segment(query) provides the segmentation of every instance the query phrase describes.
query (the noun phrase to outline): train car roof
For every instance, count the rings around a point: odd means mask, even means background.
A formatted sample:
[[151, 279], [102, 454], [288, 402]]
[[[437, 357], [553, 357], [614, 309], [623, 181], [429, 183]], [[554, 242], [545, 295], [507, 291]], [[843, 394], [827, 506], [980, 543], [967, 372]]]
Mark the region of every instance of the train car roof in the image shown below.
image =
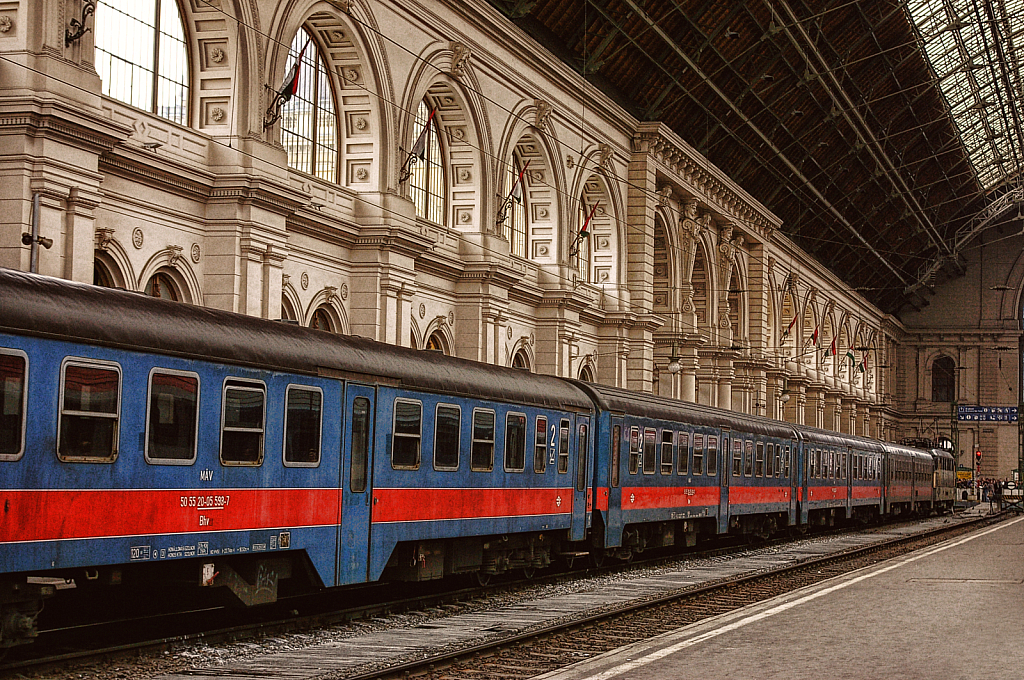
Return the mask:
[[844, 447], [852, 443], [862, 449], [874, 453], [879, 453], [883, 451], [882, 442], [864, 436], [845, 434], [808, 426], [799, 426], [797, 429], [803, 441], [813, 444], [827, 445]]
[[891, 442], [882, 442], [883, 447], [889, 454], [897, 454], [908, 455], [917, 458], [927, 458], [929, 462], [933, 461], [932, 454], [928, 451]]
[[933, 448], [928, 451], [935, 457], [938, 458], [945, 458], [953, 460], [953, 455], [949, 451], [942, 449], [937, 448]]
[[656, 419], [687, 422], [697, 425], [731, 429], [771, 437], [791, 439], [796, 437], [794, 428], [788, 423], [736, 412], [727, 411], [663, 396], [646, 393], [640, 393], [601, 384], [572, 381], [579, 387], [590, 394], [600, 408], [611, 412]]
[[589, 411], [594, 407], [588, 396], [574, 385], [558, 378], [382, 343], [361, 337], [336, 334], [204, 307], [156, 299], [137, 293], [100, 287], [0, 268], [0, 332], [51, 338], [194, 359], [210, 359], [226, 363], [266, 369], [384, 383], [430, 391], [545, 407]]

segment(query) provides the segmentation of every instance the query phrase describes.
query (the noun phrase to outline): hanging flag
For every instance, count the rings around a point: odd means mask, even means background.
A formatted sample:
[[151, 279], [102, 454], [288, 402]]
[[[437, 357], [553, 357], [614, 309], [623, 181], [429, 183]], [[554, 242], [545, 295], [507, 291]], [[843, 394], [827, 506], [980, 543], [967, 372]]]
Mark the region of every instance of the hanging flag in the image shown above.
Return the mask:
[[410, 152], [410, 156], [417, 156], [421, 160], [425, 160], [426, 148], [426, 142], [432, 119], [436, 113], [436, 108], [431, 108], [428, 118], [420, 134], [416, 140]]
[[530, 161], [527, 161], [522, 168], [513, 184], [511, 194], [512, 197], [517, 203], [522, 204], [522, 195], [523, 177], [526, 170], [529, 165]]
[[788, 327], [782, 336], [782, 341], [785, 341], [790, 334], [797, 320], [797, 315], [795, 315]]
[[288, 102], [297, 91], [299, 80], [300, 68], [305, 50], [311, 41], [307, 40], [295, 61], [290, 68], [286, 75], [282, 84], [277, 93], [282, 103]]
[[856, 367], [856, 361], [855, 356], [851, 348], [847, 350], [845, 357], [849, 359], [852, 367]]
[[818, 343], [819, 331], [819, 326], [816, 326], [814, 330], [812, 335], [811, 342], [816, 347]]
[[577, 237], [577, 240], [589, 236], [590, 232], [588, 231], [590, 222], [596, 211], [600, 203], [599, 201], [598, 201], [588, 215], [585, 220], [583, 224]]
[[866, 372], [866, 353], [863, 353], [861, 361], [858, 366], [859, 372], [864, 373]]
[[829, 357], [833, 357], [837, 354], [836, 341], [835, 335], [833, 337], [830, 345], [823, 354], [823, 358], [822, 363], [825, 363]]

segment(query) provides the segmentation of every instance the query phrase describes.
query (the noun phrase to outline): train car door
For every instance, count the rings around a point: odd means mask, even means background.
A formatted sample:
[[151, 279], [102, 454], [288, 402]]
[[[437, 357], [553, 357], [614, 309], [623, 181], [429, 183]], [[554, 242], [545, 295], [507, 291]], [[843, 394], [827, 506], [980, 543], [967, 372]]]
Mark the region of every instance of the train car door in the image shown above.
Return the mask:
[[[610, 456], [608, 473], [608, 485], [606, 500], [602, 502], [599, 497], [597, 502], [599, 508], [603, 506], [606, 511], [604, 514], [606, 525], [603, 545], [613, 547], [621, 546], [622, 516], [621, 511], [622, 503], [621, 478], [629, 456], [628, 431], [624, 424], [623, 416], [612, 416], [611, 421], [611, 429], [609, 445]], [[595, 478], [595, 486], [599, 482]]]
[[851, 447], [847, 446], [844, 455], [844, 473], [846, 476], [846, 485], [847, 489], [846, 498], [846, 517], [849, 518], [852, 516], [853, 503], [853, 456], [855, 455]]
[[730, 446], [731, 432], [727, 429], [722, 429], [717, 455], [720, 492], [718, 515], [718, 534], [728, 534], [729, 526], [729, 486], [731, 474], [731, 451]]
[[789, 521], [791, 526], [799, 524], [802, 520], [799, 516], [800, 503], [798, 479], [799, 480], [797, 460], [798, 460], [798, 442], [793, 440], [786, 444], [784, 453], [783, 466], [784, 474], [787, 475], [790, 487], [789, 500]]
[[348, 383], [344, 398], [344, 424], [342, 441], [341, 462], [342, 502], [339, 532], [338, 567], [339, 585], [366, 582], [368, 577], [369, 544], [372, 489], [372, 444], [374, 440], [375, 388], [367, 385]]
[[585, 415], [577, 415], [575, 423], [576, 428], [575, 445], [576, 464], [574, 469], [575, 475], [572, 505], [571, 534], [571, 540], [581, 540], [585, 537], [592, 500], [589, 493], [590, 481], [588, 472], [591, 468], [588, 464], [592, 438], [590, 428], [590, 417]]

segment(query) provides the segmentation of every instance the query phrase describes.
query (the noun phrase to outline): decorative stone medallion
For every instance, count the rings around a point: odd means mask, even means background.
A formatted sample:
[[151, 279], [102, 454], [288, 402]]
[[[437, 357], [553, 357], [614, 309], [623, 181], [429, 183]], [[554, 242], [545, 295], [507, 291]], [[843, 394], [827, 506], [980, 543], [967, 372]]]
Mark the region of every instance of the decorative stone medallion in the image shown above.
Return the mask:
[[302, 272], [300, 279], [300, 285], [303, 290], [307, 290], [309, 283], [309, 278], [307, 272]]
[[190, 250], [190, 254], [191, 258], [194, 263], [199, 263], [201, 256], [201, 249], [199, 244], [193, 243]]
[[136, 249], [140, 249], [144, 242], [144, 234], [140, 227], [136, 227], [132, 233], [132, 241], [133, 245]]

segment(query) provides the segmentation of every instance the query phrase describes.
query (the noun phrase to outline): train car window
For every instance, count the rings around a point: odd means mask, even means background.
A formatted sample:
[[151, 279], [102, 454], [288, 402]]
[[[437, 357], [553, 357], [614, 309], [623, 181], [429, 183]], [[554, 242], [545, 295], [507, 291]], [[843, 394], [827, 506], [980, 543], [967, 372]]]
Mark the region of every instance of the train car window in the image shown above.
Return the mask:
[[433, 458], [433, 469], [438, 470], [457, 470], [459, 466], [461, 438], [461, 408], [457, 405], [440, 404], [436, 405], [435, 418]]
[[630, 449], [629, 472], [632, 476], [638, 473], [640, 462], [640, 436], [638, 427], [631, 427], [630, 434]]
[[534, 463], [534, 469], [535, 473], [541, 474], [546, 472], [547, 458], [547, 418], [543, 416], [538, 416], [536, 420]]
[[673, 448], [675, 433], [669, 430], [663, 430], [662, 434], [661, 453], [661, 474], [668, 475], [672, 473], [674, 453]]
[[569, 452], [569, 419], [563, 419], [560, 421], [559, 436], [559, 450], [557, 468], [558, 474], [564, 474], [568, 472]]
[[222, 399], [222, 415], [220, 461], [225, 465], [245, 465], [258, 466], [262, 464], [264, 451], [266, 388], [263, 383], [234, 380], [225, 380]]
[[770, 478], [775, 476], [775, 468], [776, 468], [774, 456], [775, 445], [772, 443], [767, 443], [765, 446], [766, 450], [765, 461], [766, 467], [765, 476]]
[[791, 453], [791, 447], [786, 445], [783, 461], [784, 464], [783, 477], [788, 478], [790, 477]]
[[689, 471], [689, 432], [679, 432], [677, 436], [677, 462], [676, 469], [678, 475], [686, 475]]
[[507, 471], [521, 472], [525, 470], [526, 436], [527, 431], [525, 414], [512, 412], [506, 414], [504, 468]]
[[619, 487], [619, 472], [620, 462], [621, 440], [621, 425], [616, 425], [612, 428], [611, 459], [610, 481], [612, 488]]
[[841, 479], [845, 480], [849, 477], [848, 473], [849, 454], [846, 452], [841, 452]]
[[588, 425], [584, 423], [579, 425], [577, 445], [577, 470], [576, 491], [584, 491], [586, 488], [587, 468], [586, 464], [589, 446], [588, 433]]
[[323, 395], [319, 388], [289, 385], [286, 393], [284, 464], [290, 467], [316, 467], [320, 464], [321, 448]]
[[474, 409], [473, 416], [473, 436], [471, 454], [471, 470], [485, 472], [493, 470], [495, 434], [495, 411], [487, 409]]
[[704, 474], [704, 434], [695, 433], [693, 437], [693, 456], [692, 475], [700, 475]]
[[58, 458], [63, 461], [98, 462], [112, 462], [116, 458], [118, 441], [121, 369], [117, 364], [82, 363], [68, 362], [63, 366], [58, 441]]
[[745, 442], [744, 471], [744, 476], [750, 477], [753, 473], [753, 442], [749, 440]]
[[644, 432], [643, 455], [643, 470], [644, 474], [654, 474], [656, 465], [656, 430], [652, 428], [645, 428]]
[[394, 418], [392, 434], [392, 450], [391, 461], [393, 469], [410, 470], [417, 470], [420, 465], [422, 421], [422, 405], [420, 401], [396, 398], [394, 402]]
[[28, 357], [23, 351], [0, 349], [0, 404], [0, 461], [14, 461], [21, 458], [25, 450], [26, 416]]
[[742, 440], [734, 439], [733, 443], [732, 466], [732, 476], [737, 477], [742, 475], [743, 460], [742, 445]]
[[756, 446], [754, 462], [754, 476], [759, 477], [763, 477], [764, 475], [765, 464], [764, 457], [764, 444], [761, 442], [757, 442]]
[[199, 392], [199, 379], [197, 374], [159, 369], [153, 369], [149, 378], [149, 394], [144, 457], [147, 462], [159, 464], [192, 464], [196, 459]]
[[350, 490], [357, 493], [366, 491], [368, 473], [370, 430], [370, 403], [368, 398], [358, 397], [353, 400], [351, 421], [352, 425], [351, 455], [350, 468]]
[[[718, 450], [718, 437], [710, 434], [707, 438], [707, 443], [705, 459], [705, 464], [706, 474], [710, 476], [717, 476]], [[723, 447], [727, 445], [728, 440], [723, 437]]]
[[783, 454], [783, 446], [780, 444], [776, 444], [774, 448], [775, 470], [775, 475], [777, 479], [782, 476]]

